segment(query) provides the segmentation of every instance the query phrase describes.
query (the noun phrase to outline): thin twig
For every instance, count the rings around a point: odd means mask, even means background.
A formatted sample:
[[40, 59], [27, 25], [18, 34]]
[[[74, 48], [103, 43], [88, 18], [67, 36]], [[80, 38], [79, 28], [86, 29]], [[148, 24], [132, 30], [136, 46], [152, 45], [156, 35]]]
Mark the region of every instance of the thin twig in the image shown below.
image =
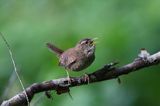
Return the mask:
[[20, 83], [22, 88], [25, 92], [24, 94], [25, 94], [28, 105], [29, 106], [30, 105], [29, 100], [29, 99], [25, 90], [24, 86], [20, 77], [17, 71], [16, 63], [15, 62], [13, 56], [12, 51], [9, 44], [1, 32], [0, 33], [0, 34], [2, 38], [6, 45], [9, 52], [10, 56], [14, 69], [15, 72], [18, 79]]

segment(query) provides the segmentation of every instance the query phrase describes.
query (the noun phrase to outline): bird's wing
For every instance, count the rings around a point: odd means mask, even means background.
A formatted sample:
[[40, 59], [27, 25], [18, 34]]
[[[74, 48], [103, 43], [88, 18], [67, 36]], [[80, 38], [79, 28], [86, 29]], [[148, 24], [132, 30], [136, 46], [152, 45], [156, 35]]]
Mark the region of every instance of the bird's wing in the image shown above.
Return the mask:
[[49, 49], [50, 50], [55, 53], [59, 56], [64, 52], [64, 51], [60, 49], [54, 45], [50, 43], [48, 43], [46, 44]]
[[[75, 56], [75, 52], [67, 52], [69, 51], [66, 52], [65, 52], [61, 55], [59, 65], [66, 67], [70, 67], [70, 65], [71, 65], [77, 61], [77, 56]], [[70, 51], [71, 49], [68, 50]], [[72, 48], [72, 50], [73, 50], [73, 49]]]

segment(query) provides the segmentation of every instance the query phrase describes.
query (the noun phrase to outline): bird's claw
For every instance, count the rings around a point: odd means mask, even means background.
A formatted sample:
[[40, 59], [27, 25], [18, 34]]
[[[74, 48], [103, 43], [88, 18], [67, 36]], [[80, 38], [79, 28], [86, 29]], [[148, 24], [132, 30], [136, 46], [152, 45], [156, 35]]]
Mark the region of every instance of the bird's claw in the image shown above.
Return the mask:
[[84, 76], [84, 80], [86, 83], [86, 80], [88, 85], [89, 83], [89, 78], [88, 74], [85, 73]]

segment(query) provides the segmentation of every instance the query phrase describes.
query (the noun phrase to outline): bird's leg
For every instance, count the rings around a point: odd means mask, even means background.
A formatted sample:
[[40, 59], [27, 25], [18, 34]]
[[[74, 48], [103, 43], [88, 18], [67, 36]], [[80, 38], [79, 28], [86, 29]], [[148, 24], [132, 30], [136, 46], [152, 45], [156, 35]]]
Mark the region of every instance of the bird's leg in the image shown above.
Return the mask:
[[89, 83], [89, 78], [88, 74], [84, 73], [84, 80], [86, 83], [86, 80], [88, 85]]
[[69, 86], [71, 83], [71, 81], [70, 76], [68, 70], [65, 70], [67, 74], [68, 84]]

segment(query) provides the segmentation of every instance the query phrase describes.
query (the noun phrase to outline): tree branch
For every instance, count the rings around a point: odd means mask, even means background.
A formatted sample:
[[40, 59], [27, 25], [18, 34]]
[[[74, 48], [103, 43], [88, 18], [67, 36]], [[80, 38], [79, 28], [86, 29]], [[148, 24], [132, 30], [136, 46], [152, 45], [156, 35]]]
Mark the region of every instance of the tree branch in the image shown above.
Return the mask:
[[[88, 74], [89, 80], [89, 84], [91, 83], [98, 82], [111, 79], [116, 78], [119, 76], [127, 74], [131, 72], [133, 72], [143, 68], [158, 64], [160, 63], [160, 52], [156, 53], [157, 54], [150, 55], [147, 51], [143, 49], [136, 59], [132, 62], [128, 64], [118, 68], [112, 66], [116, 64], [117, 63], [113, 63], [105, 65], [104, 67], [90, 74]], [[55, 90], [57, 93], [58, 94], [69, 92], [69, 88], [72, 87], [88, 84], [88, 82], [85, 77], [86, 76], [83, 76], [79, 77], [71, 77], [71, 82], [72, 83], [68, 84], [68, 78], [62, 78], [54, 80], [47, 81], [40, 83], [35, 83], [30, 86], [26, 89], [26, 92], [29, 98], [29, 101], [31, 101], [34, 95], [37, 93], [53, 90]], [[16, 95], [8, 100], [2, 102], [1, 106], [26, 106], [27, 104], [26, 96], [24, 91]]]

